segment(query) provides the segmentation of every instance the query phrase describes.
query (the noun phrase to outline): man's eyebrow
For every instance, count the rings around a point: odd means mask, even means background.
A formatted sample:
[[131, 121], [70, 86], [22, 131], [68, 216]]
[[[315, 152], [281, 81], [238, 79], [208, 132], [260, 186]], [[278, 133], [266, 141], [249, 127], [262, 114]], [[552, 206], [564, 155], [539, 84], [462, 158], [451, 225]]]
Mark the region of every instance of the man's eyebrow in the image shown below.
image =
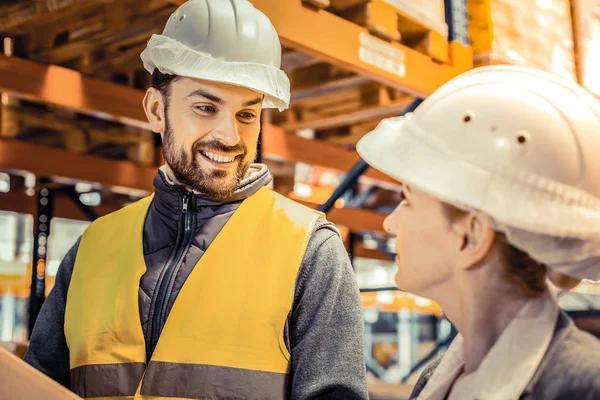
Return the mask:
[[[187, 95], [187, 98], [194, 97], [203, 97], [220, 105], [225, 105], [226, 101], [213, 94], [209, 93], [202, 89], [197, 89]], [[261, 103], [263, 100], [262, 96], [246, 102], [241, 106], [246, 107], [253, 106], [253, 105]]]
[[194, 97], [203, 97], [220, 105], [224, 105], [227, 103], [222, 99], [201, 89], [197, 89], [187, 95], [187, 98]]
[[253, 105], [261, 103], [264, 100], [262, 99], [264, 98], [260, 97], [246, 102], [241, 106], [246, 107], [253, 106]]

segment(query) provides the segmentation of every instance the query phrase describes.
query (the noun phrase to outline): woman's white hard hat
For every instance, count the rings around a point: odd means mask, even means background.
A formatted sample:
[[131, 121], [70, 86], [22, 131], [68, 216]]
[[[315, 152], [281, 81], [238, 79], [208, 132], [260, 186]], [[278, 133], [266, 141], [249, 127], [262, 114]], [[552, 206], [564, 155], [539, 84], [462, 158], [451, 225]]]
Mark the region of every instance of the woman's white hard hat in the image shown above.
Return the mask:
[[[443, 201], [465, 208], [479, 211], [489, 215], [513, 243], [549, 266], [562, 265], [560, 272], [583, 279], [600, 279], [600, 102], [588, 92], [575, 83], [535, 69], [510, 66], [489, 66], [474, 69], [451, 80], [426, 99], [415, 111], [404, 116], [384, 120], [358, 143], [357, 149], [362, 158], [372, 166], [401, 181], [415, 186]], [[578, 260], [578, 266], [571, 265], [574, 259]]]

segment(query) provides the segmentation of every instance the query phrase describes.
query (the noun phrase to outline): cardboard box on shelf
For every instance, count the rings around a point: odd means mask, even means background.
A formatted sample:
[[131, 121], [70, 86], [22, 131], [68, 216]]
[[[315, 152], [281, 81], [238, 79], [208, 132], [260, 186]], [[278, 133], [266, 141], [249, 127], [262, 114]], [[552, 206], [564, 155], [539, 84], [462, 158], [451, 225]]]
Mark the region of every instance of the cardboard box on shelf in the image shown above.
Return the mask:
[[534, 67], [576, 81], [576, 72], [571, 13], [569, 0], [538, 1], [534, 0], [468, 0], [469, 33], [474, 55], [475, 65], [494, 64], [510, 64]]
[[417, 1], [411, 0], [383, 0], [387, 3], [402, 11], [405, 15], [410, 17], [415, 21], [441, 34], [442, 36], [447, 37], [447, 25], [445, 19], [445, 9], [443, 0], [421, 0]]
[[[401, 31], [403, 24], [410, 23], [418, 25], [437, 32], [447, 38], [447, 25], [445, 19], [445, 11], [444, 0], [421, 0], [417, 1], [411, 0], [330, 0], [332, 11], [337, 12], [359, 7], [367, 8], [373, 5], [368, 3], [386, 3], [393, 8], [386, 9], [389, 14], [393, 13], [395, 8], [400, 15]], [[381, 4], [374, 7], [381, 8]]]
[[600, 68], [600, 0], [572, 0], [574, 29], [576, 45], [577, 50], [576, 55], [579, 83], [584, 87], [595, 95], [600, 96], [600, 75], [598, 72]]

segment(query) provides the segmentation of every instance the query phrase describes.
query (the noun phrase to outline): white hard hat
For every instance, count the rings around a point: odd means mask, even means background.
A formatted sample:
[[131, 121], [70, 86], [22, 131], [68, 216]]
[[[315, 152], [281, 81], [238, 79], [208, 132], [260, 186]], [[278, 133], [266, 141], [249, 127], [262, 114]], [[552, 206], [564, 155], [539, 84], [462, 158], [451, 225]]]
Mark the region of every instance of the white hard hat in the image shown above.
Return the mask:
[[[404, 116], [384, 120], [358, 143], [357, 149], [362, 158], [374, 167], [399, 180], [415, 186], [448, 203], [482, 212], [488, 215], [500, 226], [514, 228], [515, 237], [524, 235], [519, 233], [538, 234], [536, 240], [542, 237], [569, 238], [582, 243], [590, 251], [590, 243], [597, 243], [589, 256], [600, 255], [600, 110], [600, 103], [589, 93], [574, 83], [534, 69], [508, 66], [489, 66], [472, 70], [449, 81], [424, 101], [415, 111]], [[600, 268], [595, 264], [577, 277], [600, 279]]]
[[162, 35], [153, 35], [141, 55], [145, 69], [152, 73], [155, 68], [164, 73], [230, 84], [249, 88], [265, 95], [263, 107], [283, 110], [288, 108], [290, 99], [290, 82], [285, 72], [281, 70], [281, 45], [277, 34], [270, 20], [247, 0], [189, 0], [173, 13], [167, 23]]

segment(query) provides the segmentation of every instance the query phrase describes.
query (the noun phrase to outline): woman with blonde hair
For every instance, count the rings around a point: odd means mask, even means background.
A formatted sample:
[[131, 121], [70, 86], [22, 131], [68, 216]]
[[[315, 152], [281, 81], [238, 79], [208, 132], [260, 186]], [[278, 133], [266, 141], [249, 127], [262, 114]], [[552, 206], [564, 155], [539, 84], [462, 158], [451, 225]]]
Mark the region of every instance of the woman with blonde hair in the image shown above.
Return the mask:
[[359, 142], [358, 152], [369, 164], [402, 182], [404, 199], [383, 225], [387, 232], [396, 235], [397, 267], [396, 281], [399, 288], [437, 301], [459, 333], [443, 357], [434, 361], [425, 369], [412, 394], [413, 399], [507, 400], [512, 399], [600, 399], [600, 341], [575, 327], [571, 319], [557, 306], [556, 291], [547, 285], [547, 277], [561, 288], [570, 289], [583, 279], [600, 280], [600, 102], [576, 84], [536, 70], [520, 67], [494, 66], [475, 69], [453, 79], [427, 98], [413, 113], [383, 121]]

